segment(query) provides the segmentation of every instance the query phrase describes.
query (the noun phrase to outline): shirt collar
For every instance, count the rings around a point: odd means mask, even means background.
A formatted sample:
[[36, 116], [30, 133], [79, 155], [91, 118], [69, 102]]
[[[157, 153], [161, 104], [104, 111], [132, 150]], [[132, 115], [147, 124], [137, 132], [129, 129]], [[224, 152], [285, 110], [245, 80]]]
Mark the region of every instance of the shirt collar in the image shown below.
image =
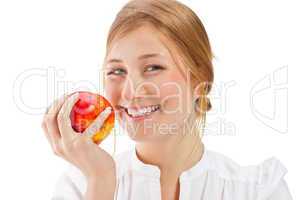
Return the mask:
[[[197, 177], [208, 169], [209, 166], [208, 157], [209, 150], [207, 149], [205, 145], [203, 145], [203, 154], [200, 160], [193, 166], [180, 174], [180, 181], [183, 181], [190, 180]], [[131, 152], [131, 161], [133, 169], [146, 176], [150, 178], [159, 179], [160, 177], [160, 170], [157, 166], [143, 163], [137, 156], [135, 147], [133, 148]]]
[[131, 161], [133, 169], [137, 170], [137, 171], [146, 176], [152, 178], [160, 178], [160, 170], [157, 166], [149, 164], [146, 164], [140, 160], [137, 156], [136, 150], [134, 147], [131, 153]]

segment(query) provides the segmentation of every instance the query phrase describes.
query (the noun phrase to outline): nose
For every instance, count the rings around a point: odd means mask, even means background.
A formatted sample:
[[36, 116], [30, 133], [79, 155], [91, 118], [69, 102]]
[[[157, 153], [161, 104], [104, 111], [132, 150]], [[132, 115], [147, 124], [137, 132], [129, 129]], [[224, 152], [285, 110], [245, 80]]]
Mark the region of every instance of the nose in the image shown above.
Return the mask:
[[128, 77], [124, 83], [124, 85], [122, 91], [122, 98], [128, 103], [136, 101], [138, 101], [141, 99], [145, 98], [145, 97], [147, 94], [146, 87], [145, 89], [145, 84], [144, 80], [138, 77], [135, 78], [131, 77], [128, 76]]

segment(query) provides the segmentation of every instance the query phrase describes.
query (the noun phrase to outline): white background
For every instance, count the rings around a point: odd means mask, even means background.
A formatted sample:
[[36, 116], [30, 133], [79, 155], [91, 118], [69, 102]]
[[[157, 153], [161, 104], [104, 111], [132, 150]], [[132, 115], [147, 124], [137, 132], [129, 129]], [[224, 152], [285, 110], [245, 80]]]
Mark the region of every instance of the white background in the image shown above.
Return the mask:
[[[58, 87], [63, 82], [69, 82], [67, 93], [85, 87], [94, 90], [99, 86], [99, 73], [104, 54], [107, 32], [117, 12], [126, 1], [121, 0], [107, 1], [42, 0], [0, 0], [0, 64], [1, 96], [0, 183], [0, 199], [50, 199], [52, 190], [57, 179], [67, 163], [53, 154], [45, 138], [41, 128], [42, 114], [45, 108], [53, 99], [66, 92]], [[268, 0], [229, 0], [225, 1], [207, 0], [187, 0], [181, 1], [192, 8], [204, 23], [210, 39], [215, 56], [215, 84], [211, 94], [213, 108], [208, 115], [207, 123], [211, 133], [203, 138], [207, 148], [227, 155], [242, 165], [257, 164], [270, 157], [274, 156], [281, 160], [288, 170], [286, 178], [294, 199], [300, 199], [298, 179], [300, 178], [299, 145], [299, 131], [298, 127], [299, 99], [299, 38], [299, 7], [291, 1], [283, 0], [274, 1]], [[133, 147], [133, 143], [125, 135], [117, 137], [117, 152]], [[107, 151], [112, 152], [112, 140], [110, 136], [102, 145]], [[56, 81], [52, 82], [51, 72], [56, 72]], [[52, 94], [54, 87], [56, 93]]]

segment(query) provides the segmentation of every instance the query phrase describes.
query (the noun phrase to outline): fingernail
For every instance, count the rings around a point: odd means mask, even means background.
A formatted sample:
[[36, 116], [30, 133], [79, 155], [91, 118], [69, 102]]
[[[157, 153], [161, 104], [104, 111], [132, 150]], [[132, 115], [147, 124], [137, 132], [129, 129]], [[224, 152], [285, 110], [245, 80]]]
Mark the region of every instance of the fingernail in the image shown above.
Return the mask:
[[107, 113], [111, 113], [112, 112], [112, 108], [111, 107], [107, 107], [104, 112]]
[[74, 95], [74, 97], [76, 100], [79, 96], [79, 93], [77, 91]]

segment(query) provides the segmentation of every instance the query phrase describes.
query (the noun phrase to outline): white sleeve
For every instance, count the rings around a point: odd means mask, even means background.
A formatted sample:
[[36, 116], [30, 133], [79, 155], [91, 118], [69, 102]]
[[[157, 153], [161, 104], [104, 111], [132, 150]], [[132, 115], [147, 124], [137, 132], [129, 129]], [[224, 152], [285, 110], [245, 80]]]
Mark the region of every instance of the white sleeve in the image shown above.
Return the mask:
[[260, 188], [259, 196], [258, 200], [292, 200], [292, 198], [286, 182], [284, 178], [285, 174], [286, 176], [287, 171], [286, 167], [281, 163], [281, 161], [274, 157], [271, 158], [266, 160], [260, 165], [260, 173], [259, 179], [260, 184], [259, 188]]
[[53, 194], [51, 200], [83, 200], [84, 193], [86, 189], [86, 182], [85, 178], [81, 172], [74, 166], [70, 165], [65, 172], [62, 173], [57, 182], [54, 188]]
[[283, 179], [282, 179], [273, 193], [267, 200], [293, 200], [293, 199], [288, 188], [286, 181]]

